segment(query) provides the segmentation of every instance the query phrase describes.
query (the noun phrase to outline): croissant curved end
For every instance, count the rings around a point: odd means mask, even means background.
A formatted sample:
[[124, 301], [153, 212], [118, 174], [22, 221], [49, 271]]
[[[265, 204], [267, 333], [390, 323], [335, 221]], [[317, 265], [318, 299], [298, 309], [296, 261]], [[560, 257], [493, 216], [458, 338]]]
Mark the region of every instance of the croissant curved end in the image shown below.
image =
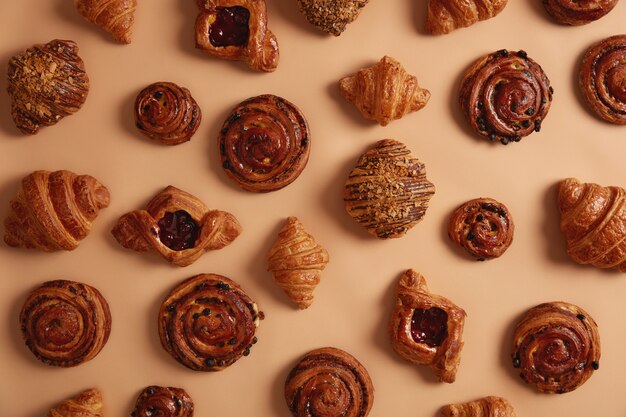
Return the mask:
[[568, 178], [563, 180], [558, 183], [558, 205], [561, 212], [565, 212], [575, 205], [578, 200], [579, 200], [584, 187], [584, 186], [578, 179], [574, 178]]

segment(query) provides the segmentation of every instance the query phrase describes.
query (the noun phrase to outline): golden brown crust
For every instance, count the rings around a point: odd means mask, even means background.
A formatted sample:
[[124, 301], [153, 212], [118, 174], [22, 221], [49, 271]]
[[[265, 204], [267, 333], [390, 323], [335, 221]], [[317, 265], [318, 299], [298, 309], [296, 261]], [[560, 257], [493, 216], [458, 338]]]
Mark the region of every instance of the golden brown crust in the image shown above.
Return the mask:
[[459, 404], [450, 404], [443, 407], [442, 412], [443, 417], [516, 417], [515, 411], [510, 403], [504, 398], [493, 396], [488, 396], [475, 401]]
[[587, 50], [582, 60], [579, 76], [579, 86], [585, 101], [591, 110], [601, 118], [611, 123], [622, 125], [626, 125], [626, 33], [607, 38], [595, 44]]
[[530, 309], [523, 315], [514, 332], [511, 357], [515, 368], [519, 368], [521, 379], [543, 392], [560, 394], [572, 391], [588, 380], [595, 370], [599, 369], [600, 351], [600, 342], [597, 324], [589, 314], [579, 307], [565, 302], [552, 302], [541, 304]]
[[454, 211], [449, 220], [448, 235], [455, 243], [463, 248], [471, 255], [479, 260], [497, 258], [505, 252], [513, 241], [514, 225], [510, 212], [505, 205], [491, 198], [477, 198], [464, 203]]
[[214, 274], [201, 274], [183, 281], [174, 288], [163, 301], [159, 314], [159, 334], [163, 348], [180, 363], [195, 371], [220, 371], [231, 365], [243, 356], [249, 355], [252, 345], [258, 342], [255, 333], [260, 321], [265, 316], [237, 283], [225, 277]]
[[[195, 0], [200, 10], [195, 26], [196, 48], [209, 54], [223, 59], [243, 61], [251, 68], [257, 71], [273, 72], [276, 68], [279, 60], [279, 49], [276, 37], [267, 27], [267, 13], [265, 0]], [[211, 40], [210, 32], [222, 10], [237, 7], [245, 8], [249, 13], [247, 23], [247, 41], [242, 45], [235, 44], [229, 45], [215, 45]]]
[[[457, 371], [460, 361], [460, 356], [463, 345], [462, 336], [466, 314], [464, 310], [457, 306], [445, 297], [433, 294], [429, 290], [424, 277], [410, 268], [400, 278], [396, 287], [396, 301], [389, 325], [389, 332], [392, 346], [396, 353], [404, 359], [418, 365], [429, 365], [437, 379], [442, 382], [451, 383], [455, 381]], [[419, 335], [424, 340], [416, 340], [415, 335]], [[416, 317], [427, 317], [420, 320]]]
[[543, 0], [543, 5], [550, 16], [558, 23], [570, 25], [583, 25], [599, 19], [609, 13], [616, 5], [619, 0], [587, 0], [583, 1], [577, 0]]
[[155, 386], [148, 386], [139, 395], [136, 401], [135, 407], [131, 415], [133, 417], [144, 417], [148, 416], [169, 417], [193, 417], [194, 413], [194, 404], [191, 398], [183, 388]]
[[137, 7], [137, 0], [74, 0], [74, 4], [79, 13], [88, 21], [100, 27], [112, 35], [113, 39], [118, 43], [127, 44], [131, 43], [132, 29], [134, 22], [134, 14]]
[[71, 398], [64, 401], [49, 411], [48, 417], [103, 417], [103, 402], [101, 392], [97, 389], [92, 388], [84, 391], [81, 393]]
[[626, 273], [626, 189], [617, 186], [605, 187], [591, 183], [582, 183], [574, 178], [569, 178], [560, 182], [558, 188], [557, 205], [561, 214], [560, 228], [567, 244], [567, 253], [576, 262], [580, 264], [590, 264], [598, 268], [607, 269], [613, 269]]
[[86, 284], [67, 280], [56, 280], [46, 282], [30, 293], [22, 308], [19, 320], [26, 345], [40, 361], [48, 365], [63, 367], [72, 367], [93, 359], [101, 350], [108, 340], [111, 329], [111, 316], [108, 304], [102, 295], [97, 289]]
[[366, 119], [374, 120], [384, 127], [390, 122], [401, 118], [408, 113], [418, 111], [426, 105], [430, 97], [430, 92], [420, 87], [416, 77], [407, 73], [398, 61], [388, 56], [384, 56], [379, 63], [367, 68], [362, 69], [353, 75], [342, 78], [339, 82], [340, 91], [344, 98], [353, 104]]
[[[148, 204], [144, 210], [136, 210], [122, 216], [112, 230], [113, 237], [124, 247], [139, 252], [154, 251], [169, 262], [178, 266], [188, 266], [194, 262], [207, 251], [220, 249], [228, 245], [238, 237], [242, 230], [241, 226], [235, 217], [229, 213], [217, 210], [210, 210], [198, 199], [194, 196], [173, 186], [168, 186], [154, 197]], [[163, 242], [165, 229], [162, 222], [167, 216], [181, 212], [185, 212], [197, 226], [197, 237], [189, 248], [172, 248], [167, 246], [167, 241]]]
[[10, 202], [10, 210], [5, 222], [5, 242], [11, 247], [34, 248], [48, 252], [60, 250], [73, 250], [79, 245], [80, 241], [87, 236], [100, 209], [107, 207], [110, 201], [109, 190], [94, 178], [88, 175], [78, 175], [66, 170], [52, 172], [46, 171], [36, 171], [24, 178], [16, 195]]
[[496, 16], [505, 8], [508, 0], [429, 0], [427, 17], [425, 27], [428, 32], [435, 35], [446, 34], [456, 29], [470, 26], [480, 21], [486, 20]]
[[304, 169], [308, 161], [311, 145], [309, 126], [302, 112], [292, 103], [280, 97], [268, 94], [249, 98], [236, 106], [231, 112], [225, 121], [218, 138], [220, 157], [225, 173], [246, 191], [259, 192], [267, 192], [279, 190], [295, 181]]
[[347, 212], [371, 234], [382, 239], [402, 237], [410, 229], [421, 221], [426, 212], [429, 200], [435, 192], [435, 186], [426, 179], [425, 165], [412, 155], [405, 145], [393, 139], [386, 139], [378, 142], [361, 156], [346, 181], [344, 189], [344, 201]]
[[344, 351], [333, 347], [325, 347], [308, 352], [290, 372], [285, 383], [285, 399], [293, 417], [307, 417], [311, 416], [322, 417], [364, 417], [368, 415], [373, 403], [374, 390], [372, 382], [366, 369], [356, 358]]
[[285, 292], [292, 301], [301, 309], [307, 309], [313, 301], [313, 291], [320, 281], [321, 273], [330, 259], [325, 248], [315, 242], [313, 236], [306, 232], [300, 221], [295, 217], [289, 217], [277, 237], [267, 256], [268, 260], [268, 271], [272, 272], [275, 281]]
[[89, 89], [89, 81], [83, 61], [78, 55], [78, 46], [73, 41], [56, 39], [46, 44], [38, 44], [11, 58], [8, 67], [8, 83], [7, 90], [11, 100], [11, 114], [15, 124], [22, 133], [32, 135], [37, 133], [41, 126], [50, 126], [55, 124], [63, 118], [76, 112], [81, 108], [87, 97]]
[[347, 25], [353, 22], [358, 16], [369, 0], [298, 0], [300, 10], [304, 15], [308, 22], [326, 33], [338, 36], [345, 30]]

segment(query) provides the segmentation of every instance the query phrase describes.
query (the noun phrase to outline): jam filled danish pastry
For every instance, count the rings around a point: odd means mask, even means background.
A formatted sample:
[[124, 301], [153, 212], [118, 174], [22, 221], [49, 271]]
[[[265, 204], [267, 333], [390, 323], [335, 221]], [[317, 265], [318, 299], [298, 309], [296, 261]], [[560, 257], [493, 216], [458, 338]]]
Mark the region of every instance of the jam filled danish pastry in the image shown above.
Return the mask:
[[79, 13], [88, 21], [100, 27], [110, 34], [116, 42], [124, 44], [131, 44], [132, 27], [134, 23], [134, 16], [137, 5], [137, 0], [74, 0], [74, 4]]
[[428, 0], [428, 10], [426, 22], [426, 30], [430, 33], [435, 35], [446, 34], [456, 29], [461, 28], [468, 27], [480, 21], [486, 20], [496, 16], [504, 9], [507, 4], [508, 0]]
[[392, 346], [396, 353], [404, 359], [418, 365], [429, 365], [439, 382], [454, 383], [460, 360], [461, 350], [463, 346], [462, 336], [466, 312], [444, 297], [433, 294], [429, 291], [425, 278], [420, 274], [410, 269], [401, 276], [396, 287], [396, 301], [389, 325], [389, 332]]
[[551, 302], [538, 305], [530, 309], [523, 315], [514, 332], [511, 358], [514, 367], [519, 369], [521, 380], [543, 392], [560, 394], [572, 391], [586, 382], [599, 367], [600, 351], [600, 341], [596, 322], [581, 308], [567, 302]]
[[461, 107], [471, 127], [475, 132], [491, 141], [498, 141], [505, 145], [511, 142], [517, 142], [534, 132], [539, 132], [542, 124], [550, 108], [553, 92], [550, 82], [540, 65], [530, 58], [525, 51], [508, 51], [503, 49], [480, 58], [467, 70], [462, 80], [459, 99]]
[[488, 396], [475, 401], [459, 404], [450, 404], [443, 407], [441, 411], [443, 417], [516, 417], [515, 411], [510, 403], [504, 398], [493, 396]]
[[195, 26], [196, 47], [209, 54], [223, 59], [244, 61], [251, 68], [258, 71], [272, 72], [276, 69], [279, 58], [279, 50], [276, 37], [267, 27], [267, 14], [265, 0], [195, 0], [201, 12], [197, 18]]
[[130, 417], [144, 417], [148, 416], [169, 417], [193, 417], [194, 413], [194, 404], [192, 400], [185, 390], [180, 388], [156, 386], [148, 386], [139, 395], [136, 401], [135, 407]]
[[232, 214], [217, 210], [210, 210], [198, 199], [192, 195], [173, 186], [168, 186], [154, 197], [148, 204], [145, 210], [136, 210], [126, 214], [119, 219], [112, 231], [113, 236], [123, 247], [140, 252], [154, 251], [169, 262], [178, 266], [189, 266], [207, 251], [220, 249], [228, 245], [238, 237], [242, 229], [240, 224]]
[[30, 293], [23, 306], [19, 320], [26, 345], [39, 360], [48, 365], [63, 367], [72, 367], [93, 359], [101, 350], [108, 340], [111, 329], [111, 316], [108, 304], [100, 292], [95, 288], [83, 283], [66, 280], [47, 281]]
[[77, 395], [62, 402], [48, 411], [48, 417], [104, 417], [103, 408], [103, 401], [101, 392], [97, 389], [92, 388], [84, 391]]
[[162, 347], [178, 362], [193, 370], [200, 371], [221, 371], [234, 363], [243, 356], [248, 356], [252, 347], [257, 341], [256, 330], [264, 316], [257, 306], [237, 283], [225, 277], [214, 274], [201, 274], [188, 279], [176, 286], [163, 301], [159, 314], [159, 331]]
[[547, 12], [556, 22], [568, 25], [583, 25], [599, 19], [609, 13], [617, 4], [619, 0], [587, 0], [583, 1], [577, 0], [543, 0], [543, 4]]
[[310, 24], [327, 33], [335, 36], [339, 36], [346, 29], [347, 25], [353, 22], [359, 15], [361, 11], [367, 4], [370, 0], [298, 0], [300, 10]]
[[308, 352], [290, 372], [285, 383], [285, 398], [290, 411], [294, 417], [367, 417], [372, 406], [374, 397], [374, 388], [368, 372], [358, 360], [343, 350], [331, 347], [325, 347]]

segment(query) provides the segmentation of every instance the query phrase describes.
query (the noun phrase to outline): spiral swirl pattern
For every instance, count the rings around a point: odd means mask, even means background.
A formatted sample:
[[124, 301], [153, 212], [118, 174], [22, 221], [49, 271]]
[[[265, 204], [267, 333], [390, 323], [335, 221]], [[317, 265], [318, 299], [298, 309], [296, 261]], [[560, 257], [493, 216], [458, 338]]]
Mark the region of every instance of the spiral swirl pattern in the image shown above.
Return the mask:
[[46, 282], [30, 293], [21, 310], [20, 319], [21, 328], [26, 345], [40, 361], [51, 366], [69, 367], [78, 365], [94, 358], [107, 342], [111, 328], [111, 316], [107, 302], [98, 290], [86, 284], [67, 280], [57, 280]]
[[251, 347], [257, 340], [255, 333], [260, 321], [265, 316], [237, 283], [225, 277], [214, 274], [201, 274], [185, 280], [172, 290], [162, 304], [159, 315], [159, 332], [162, 345], [177, 361], [191, 369], [199, 371], [220, 371], [231, 365], [243, 356], [249, 355]]
[[489, 198], [477, 198], [463, 204], [455, 210], [449, 220], [448, 235], [455, 243], [462, 247], [471, 255], [480, 260], [495, 258], [501, 256], [508, 248], [512, 242], [514, 233], [514, 224], [508, 208], [504, 204]]
[[539, 132], [551, 105], [553, 90], [547, 77], [540, 65], [528, 57], [525, 51], [515, 51], [500, 50], [478, 59], [468, 70], [462, 80], [459, 99], [461, 107], [471, 127], [475, 132], [491, 141], [499, 141], [505, 145], [511, 142], [517, 142], [534, 131]]
[[599, 366], [600, 352], [600, 341], [596, 322], [581, 308], [565, 302], [552, 302], [541, 304], [527, 311], [514, 331], [512, 355], [513, 366], [520, 369], [520, 377], [527, 383], [534, 386], [540, 391], [550, 393], [564, 393], [574, 390], [585, 382]]
[[135, 407], [131, 415], [133, 417], [149, 417], [153, 416], [164, 417], [193, 417], [194, 411], [194, 403], [185, 390], [179, 388], [155, 386], [148, 386], [140, 394], [137, 399]]
[[314, 350], [306, 354], [288, 375], [285, 385], [285, 396], [287, 404], [294, 417], [364, 417], [368, 415], [373, 403], [374, 389], [368, 372], [358, 360], [346, 352], [337, 348], [327, 347]]
[[280, 97], [272, 95], [263, 95], [247, 99], [236, 107], [227, 118], [219, 135], [219, 146], [222, 165], [227, 175], [240, 185], [244, 190], [256, 192], [268, 192], [278, 190], [292, 183], [300, 174], [307, 164], [310, 150], [310, 136], [308, 124], [300, 111], [295, 105]]
[[544, 7], [550, 16], [559, 23], [570, 25], [583, 25], [599, 19], [609, 13], [616, 5], [619, 0], [543, 0]]
[[595, 44], [586, 52], [583, 58], [579, 76], [579, 84], [583, 97], [590, 108], [601, 118], [612, 123], [622, 125], [626, 124], [626, 35], [617, 35], [605, 39]]
[[135, 102], [135, 119], [137, 128], [146, 136], [165, 145], [176, 145], [189, 141], [196, 131], [201, 121], [201, 111], [197, 103], [190, 94], [189, 90], [170, 82], [157, 82], [146, 87], [137, 96]]

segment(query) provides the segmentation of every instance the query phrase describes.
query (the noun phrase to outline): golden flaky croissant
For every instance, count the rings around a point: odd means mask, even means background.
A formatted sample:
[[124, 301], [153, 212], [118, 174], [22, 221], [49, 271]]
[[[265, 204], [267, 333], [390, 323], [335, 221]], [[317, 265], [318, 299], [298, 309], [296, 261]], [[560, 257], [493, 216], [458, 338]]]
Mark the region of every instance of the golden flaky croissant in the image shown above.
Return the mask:
[[358, 109], [365, 118], [375, 121], [385, 127], [390, 121], [398, 119], [409, 113], [422, 109], [427, 103], [430, 97], [430, 92], [420, 87], [416, 77], [408, 73], [396, 59], [385, 55], [378, 63], [370, 67], [362, 69], [353, 75], [345, 77], [339, 81], [341, 94]]
[[325, 248], [316, 243], [313, 237], [305, 231], [300, 221], [295, 217], [289, 217], [278, 235], [277, 239], [268, 254], [268, 270], [272, 272], [276, 283], [280, 286], [299, 309], [307, 309], [313, 301], [313, 291], [320, 281], [321, 273], [330, 259]]
[[134, 21], [134, 14], [137, 7], [137, 0], [74, 0], [74, 4], [79, 13], [88, 21], [100, 27], [112, 35], [115, 41], [119, 43], [127, 44], [131, 43], [132, 28]]
[[16, 195], [10, 202], [10, 210], [5, 222], [5, 241], [8, 246], [39, 249], [48, 252], [60, 250], [74, 250], [81, 240], [86, 237], [91, 228], [92, 221], [97, 217], [99, 210], [108, 206], [110, 201], [110, 195], [108, 189], [94, 178], [88, 175], [79, 175], [66, 170], [54, 171], [36, 171], [23, 179]]
[[560, 227], [567, 243], [567, 252], [574, 261], [580, 264], [590, 264], [601, 269], [615, 269], [621, 272], [626, 272], [626, 189], [617, 186], [605, 187], [591, 183], [582, 183], [572, 177], [559, 182], [557, 203], [561, 216]]
[[504, 398], [493, 396], [488, 396], [475, 401], [459, 404], [451, 404], [444, 406], [441, 410], [443, 417], [515, 417], [516, 415], [514, 410], [510, 403]]
[[426, 29], [429, 33], [437, 35], [442, 34], [446, 34], [456, 29], [470, 26], [478, 22], [494, 17], [502, 11], [506, 5], [508, 0], [429, 0], [428, 7], [428, 12], [426, 22]]
[[71, 398], [64, 401], [49, 411], [48, 417], [103, 417], [103, 404], [101, 392], [97, 389], [92, 388], [84, 391], [81, 393]]

